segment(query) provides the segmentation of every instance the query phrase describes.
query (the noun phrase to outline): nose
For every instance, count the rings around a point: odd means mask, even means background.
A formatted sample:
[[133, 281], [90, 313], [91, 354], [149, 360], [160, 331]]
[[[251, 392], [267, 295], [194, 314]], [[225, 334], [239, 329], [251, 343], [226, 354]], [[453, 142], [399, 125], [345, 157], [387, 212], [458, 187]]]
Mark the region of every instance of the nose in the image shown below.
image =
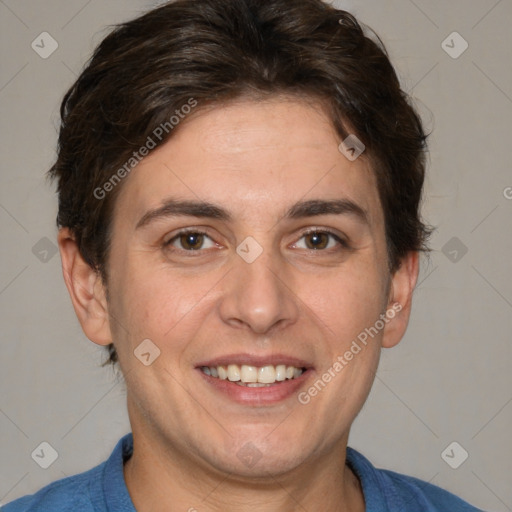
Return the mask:
[[291, 275], [284, 266], [279, 264], [278, 258], [271, 255], [269, 251], [264, 251], [262, 255], [253, 262], [248, 263], [237, 256], [232, 270], [223, 281], [224, 285], [222, 299], [220, 305], [220, 314], [223, 321], [233, 327], [246, 328], [258, 334], [269, 334], [273, 331], [291, 325], [297, 321], [299, 313], [299, 300], [293, 291], [293, 284]]

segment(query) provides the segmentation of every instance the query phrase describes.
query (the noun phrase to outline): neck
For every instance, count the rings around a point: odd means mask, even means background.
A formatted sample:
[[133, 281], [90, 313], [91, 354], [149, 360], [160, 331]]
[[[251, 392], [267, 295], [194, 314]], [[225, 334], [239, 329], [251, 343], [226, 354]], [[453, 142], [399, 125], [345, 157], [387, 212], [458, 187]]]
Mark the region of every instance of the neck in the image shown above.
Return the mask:
[[326, 512], [365, 512], [364, 500], [359, 480], [345, 463], [346, 441], [331, 450], [328, 456], [306, 461], [293, 470], [285, 473], [268, 471], [264, 476], [244, 477], [208, 466], [204, 461], [193, 458], [190, 453], [183, 453], [174, 446], [162, 447], [155, 436], [144, 436], [134, 428], [134, 453], [123, 469], [129, 493], [138, 512], [218, 512], [245, 512], [257, 510], [267, 512], [293, 512], [297, 510], [322, 510]]

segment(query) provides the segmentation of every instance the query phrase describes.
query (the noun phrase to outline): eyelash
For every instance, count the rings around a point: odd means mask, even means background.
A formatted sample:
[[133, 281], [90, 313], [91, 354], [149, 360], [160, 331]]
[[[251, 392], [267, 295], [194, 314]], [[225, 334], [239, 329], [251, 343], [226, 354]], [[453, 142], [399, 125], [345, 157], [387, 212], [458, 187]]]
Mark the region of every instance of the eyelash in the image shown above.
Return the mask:
[[[194, 228], [180, 230], [177, 234], [163, 244], [164, 248], [180, 252], [191, 253], [196, 256], [200, 256], [204, 249], [192, 250], [181, 249], [172, 247], [172, 243], [183, 235], [192, 234], [205, 236], [213, 240], [208, 233], [200, 229]], [[313, 234], [325, 234], [331, 237], [340, 245], [342, 249], [349, 249], [350, 247], [347, 241], [342, 238], [334, 232], [328, 229], [322, 228], [312, 228], [302, 233], [299, 240], [308, 235]], [[305, 249], [311, 252], [326, 252], [328, 253], [333, 252], [333, 248], [329, 249]]]
[[[301, 238], [310, 234], [316, 233], [317, 234], [325, 234], [330, 236], [344, 248], [347, 249], [349, 248], [349, 243], [334, 232], [328, 229], [316, 228], [312, 228], [302, 233]], [[311, 251], [315, 251], [312, 248]]]

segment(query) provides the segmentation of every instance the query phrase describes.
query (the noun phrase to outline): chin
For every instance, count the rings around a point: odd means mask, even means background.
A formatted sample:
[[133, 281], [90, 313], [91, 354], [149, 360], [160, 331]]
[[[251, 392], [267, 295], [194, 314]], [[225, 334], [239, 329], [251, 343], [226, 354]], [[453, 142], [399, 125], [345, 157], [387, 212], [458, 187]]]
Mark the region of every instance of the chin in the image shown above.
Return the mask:
[[238, 480], [236, 479], [244, 480], [249, 479], [254, 482], [261, 481], [268, 481], [269, 478], [274, 478], [291, 472], [300, 466], [304, 461], [305, 455], [303, 451], [297, 454], [297, 447], [283, 452], [282, 447], [278, 452], [274, 449], [268, 451], [259, 449], [249, 441], [236, 451], [232, 451], [223, 455], [222, 459], [216, 458], [213, 462], [214, 466], [223, 473], [229, 474], [231, 479]]

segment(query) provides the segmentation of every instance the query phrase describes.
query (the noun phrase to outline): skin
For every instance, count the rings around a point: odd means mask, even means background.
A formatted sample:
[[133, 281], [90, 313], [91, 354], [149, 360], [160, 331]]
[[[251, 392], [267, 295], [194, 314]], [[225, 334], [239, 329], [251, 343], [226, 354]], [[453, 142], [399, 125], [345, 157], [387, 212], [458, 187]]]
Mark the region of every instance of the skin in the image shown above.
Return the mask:
[[[102, 279], [82, 260], [70, 231], [62, 228], [59, 239], [64, 275], [78, 318], [87, 337], [101, 346], [114, 340], [127, 385], [128, 410], [134, 437], [134, 455], [125, 465], [125, 479], [137, 511], [263, 511], [323, 510], [328, 511], [364, 511], [364, 501], [359, 481], [344, 462], [350, 426], [366, 400], [374, 378], [381, 348], [397, 345], [406, 330], [418, 268], [418, 253], [410, 252], [392, 276], [388, 269], [383, 213], [374, 177], [364, 155], [351, 163], [338, 149], [340, 140], [320, 106], [296, 98], [276, 97], [258, 102], [248, 99], [196, 113], [184, 121], [171, 139], [144, 159], [124, 182], [114, 210], [112, 244], [108, 262], [108, 301]], [[297, 401], [297, 394], [272, 405], [238, 404], [204, 380], [196, 367], [199, 362], [227, 354], [288, 354], [308, 361], [314, 368], [298, 391], [305, 391], [349, 348], [353, 340], [397, 302], [403, 308], [306, 406]], [[170, 199], [209, 201], [229, 211], [233, 220], [178, 216], [158, 218], [137, 229], [141, 217]], [[367, 222], [352, 214], [327, 214], [297, 219], [286, 219], [285, 212], [298, 201], [349, 199], [366, 211]], [[197, 228], [208, 233], [201, 250], [191, 251], [174, 237], [182, 228]], [[144, 366], [132, 353], [142, 340], [150, 338], [160, 349], [160, 355], [151, 366]], [[235, 250], [250, 235], [262, 246], [263, 253], [250, 265]], [[236, 454], [249, 441], [260, 451], [260, 460], [250, 468]], [[329, 229], [349, 243], [348, 249], [329, 236], [321, 237], [321, 249], [314, 249], [315, 235], [303, 235], [310, 227], [322, 233]]]

